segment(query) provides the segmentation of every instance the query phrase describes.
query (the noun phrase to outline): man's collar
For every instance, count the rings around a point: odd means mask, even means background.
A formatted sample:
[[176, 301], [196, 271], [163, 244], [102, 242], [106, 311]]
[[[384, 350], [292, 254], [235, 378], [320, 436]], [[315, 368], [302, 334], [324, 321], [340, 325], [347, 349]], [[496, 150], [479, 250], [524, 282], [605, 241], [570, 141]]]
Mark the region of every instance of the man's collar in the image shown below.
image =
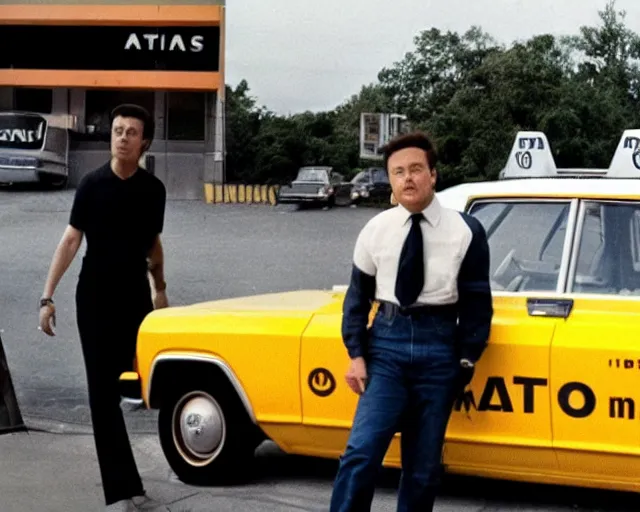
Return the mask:
[[[438, 200], [435, 193], [430, 203], [422, 212], [425, 218], [429, 224], [433, 227], [437, 226], [440, 220], [441, 216], [441, 205]], [[402, 213], [403, 223], [404, 224], [409, 221], [412, 214], [405, 207], [398, 203], [398, 207]]]

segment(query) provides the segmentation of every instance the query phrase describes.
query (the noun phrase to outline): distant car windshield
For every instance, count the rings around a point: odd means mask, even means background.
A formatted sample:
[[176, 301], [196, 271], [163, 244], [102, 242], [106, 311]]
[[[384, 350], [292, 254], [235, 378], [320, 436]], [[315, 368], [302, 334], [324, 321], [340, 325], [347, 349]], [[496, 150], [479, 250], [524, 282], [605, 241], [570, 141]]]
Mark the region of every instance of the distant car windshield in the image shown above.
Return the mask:
[[381, 168], [377, 168], [372, 171], [373, 181], [377, 183], [390, 183], [389, 181], [388, 174], [386, 170]]
[[299, 170], [297, 180], [302, 181], [314, 181], [325, 182], [329, 179], [327, 178], [328, 174], [326, 169], [321, 169], [306, 168]]
[[0, 148], [7, 149], [38, 150], [43, 147], [46, 125], [46, 120], [42, 117], [34, 115], [14, 114], [4, 114], [0, 116]]

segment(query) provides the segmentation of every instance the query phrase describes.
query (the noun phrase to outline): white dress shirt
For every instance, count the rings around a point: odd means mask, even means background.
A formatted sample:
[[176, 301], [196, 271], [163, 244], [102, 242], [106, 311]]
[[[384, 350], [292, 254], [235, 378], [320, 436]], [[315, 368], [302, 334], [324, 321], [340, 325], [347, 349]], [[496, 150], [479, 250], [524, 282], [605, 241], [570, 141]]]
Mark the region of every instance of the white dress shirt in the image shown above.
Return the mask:
[[[423, 212], [425, 219], [420, 223], [424, 246], [425, 281], [423, 289], [416, 302], [430, 305], [453, 304], [458, 301], [458, 273], [473, 237], [472, 231], [459, 212], [442, 206], [435, 195], [430, 204]], [[375, 276], [376, 282], [375, 299], [400, 304], [395, 295], [396, 278], [401, 251], [411, 225], [411, 213], [400, 204], [375, 216], [362, 229], [356, 241], [353, 262], [362, 272], [370, 276]]]

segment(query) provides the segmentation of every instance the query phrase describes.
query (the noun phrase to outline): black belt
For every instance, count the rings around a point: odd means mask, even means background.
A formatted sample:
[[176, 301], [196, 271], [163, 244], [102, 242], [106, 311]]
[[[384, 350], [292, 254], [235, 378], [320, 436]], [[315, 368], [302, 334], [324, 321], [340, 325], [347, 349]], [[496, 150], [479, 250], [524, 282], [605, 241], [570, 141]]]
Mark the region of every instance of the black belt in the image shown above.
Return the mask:
[[387, 301], [380, 301], [379, 312], [388, 318], [397, 315], [410, 317], [430, 315], [431, 316], [446, 316], [457, 315], [457, 304], [431, 305], [421, 304], [417, 304], [407, 307], [403, 307]]

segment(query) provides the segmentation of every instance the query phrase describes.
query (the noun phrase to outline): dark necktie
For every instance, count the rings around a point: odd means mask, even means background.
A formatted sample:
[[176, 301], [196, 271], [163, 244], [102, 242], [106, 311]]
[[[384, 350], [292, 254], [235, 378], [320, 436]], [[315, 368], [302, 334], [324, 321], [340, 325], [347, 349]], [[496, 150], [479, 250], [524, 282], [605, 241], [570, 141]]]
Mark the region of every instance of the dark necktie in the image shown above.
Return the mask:
[[400, 256], [395, 291], [396, 297], [402, 307], [407, 307], [415, 303], [424, 285], [424, 273], [423, 238], [420, 223], [424, 218], [422, 212], [411, 216], [412, 225], [403, 246]]

